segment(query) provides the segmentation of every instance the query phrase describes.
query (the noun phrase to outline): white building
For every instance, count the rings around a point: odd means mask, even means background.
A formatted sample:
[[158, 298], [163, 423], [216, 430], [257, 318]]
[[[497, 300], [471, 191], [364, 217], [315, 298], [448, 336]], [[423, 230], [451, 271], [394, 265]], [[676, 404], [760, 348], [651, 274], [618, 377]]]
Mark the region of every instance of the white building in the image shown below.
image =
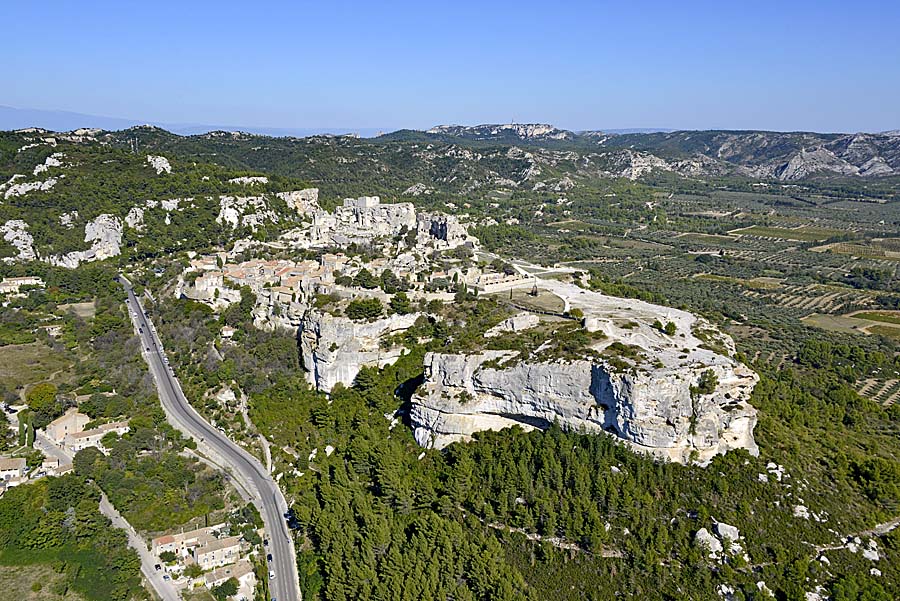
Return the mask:
[[114, 433], [120, 436], [130, 430], [128, 422], [122, 421], [102, 425], [97, 428], [67, 435], [63, 442], [63, 446], [70, 452], [75, 453], [88, 447], [95, 447], [104, 453], [109, 452], [101, 443], [102, 438], [110, 433]]
[[7, 481], [16, 480], [24, 477], [26, 472], [27, 467], [26, 458], [0, 458], [0, 480]]
[[73, 407], [66, 411], [63, 415], [50, 423], [45, 429], [48, 438], [58, 445], [62, 444], [65, 439], [68, 435], [82, 432], [86, 424], [91, 421], [89, 416], [78, 412], [77, 408]]
[[0, 294], [14, 294], [19, 292], [21, 287], [28, 286], [33, 286], [44, 287], [44, 282], [40, 277], [30, 276], [23, 277], [4, 278], [0, 283]]

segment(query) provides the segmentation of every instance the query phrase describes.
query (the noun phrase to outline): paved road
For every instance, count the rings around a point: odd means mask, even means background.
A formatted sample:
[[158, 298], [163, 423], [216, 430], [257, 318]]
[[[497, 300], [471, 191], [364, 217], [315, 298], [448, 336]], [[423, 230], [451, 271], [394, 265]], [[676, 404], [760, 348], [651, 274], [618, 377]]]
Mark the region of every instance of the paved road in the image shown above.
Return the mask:
[[102, 514], [110, 518], [114, 527], [125, 530], [128, 536], [129, 546], [137, 551], [141, 560], [141, 571], [163, 601], [181, 601], [181, 596], [174, 586], [171, 580], [165, 581], [163, 572], [155, 570], [156, 559], [148, 549], [144, 541], [128, 523], [109, 502], [105, 494], [102, 494], [99, 508]]
[[130, 284], [124, 277], [120, 277], [127, 294], [126, 303], [141, 339], [145, 356], [156, 383], [160, 400], [170, 422], [177, 428], [193, 437], [204, 451], [213, 455], [216, 462], [229, 468], [231, 475], [254, 496], [254, 504], [259, 509], [269, 540], [268, 552], [274, 557], [268, 568], [277, 576], [269, 581], [270, 596], [278, 601], [301, 601], [293, 542], [283, 517], [287, 507], [284, 497], [277, 485], [259, 461], [202, 418], [190, 405], [183, 393], [180, 385], [165, 362], [165, 355], [162, 345]]
[[42, 431], [35, 431], [34, 447], [44, 453], [45, 456], [56, 458], [60, 464], [60, 468], [72, 464], [72, 457], [62, 449], [54, 444]]

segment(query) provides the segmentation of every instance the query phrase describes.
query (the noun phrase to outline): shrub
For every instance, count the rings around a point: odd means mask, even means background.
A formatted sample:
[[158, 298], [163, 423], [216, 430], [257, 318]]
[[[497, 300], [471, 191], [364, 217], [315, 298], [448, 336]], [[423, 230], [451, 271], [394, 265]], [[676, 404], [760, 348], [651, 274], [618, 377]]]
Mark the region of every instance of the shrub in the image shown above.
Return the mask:
[[350, 302], [346, 309], [346, 315], [351, 319], [357, 320], [368, 319], [373, 319], [381, 316], [383, 312], [383, 306], [380, 300], [376, 298], [371, 298], [367, 299], [357, 299]]

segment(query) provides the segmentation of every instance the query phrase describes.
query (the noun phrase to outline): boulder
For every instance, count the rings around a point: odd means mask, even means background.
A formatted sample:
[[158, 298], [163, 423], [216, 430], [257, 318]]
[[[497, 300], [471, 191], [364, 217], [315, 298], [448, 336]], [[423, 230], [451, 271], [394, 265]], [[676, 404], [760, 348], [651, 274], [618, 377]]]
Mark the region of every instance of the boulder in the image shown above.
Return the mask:
[[503, 321], [486, 331], [484, 335], [487, 338], [500, 336], [501, 334], [509, 332], [520, 332], [535, 327], [540, 324], [540, 319], [538, 315], [527, 312], [522, 312]]
[[716, 522], [714, 526], [716, 533], [721, 539], [731, 541], [737, 541], [740, 537], [739, 530], [737, 527], [721, 522]]
[[723, 552], [723, 548], [722, 543], [705, 528], [701, 528], [695, 535], [695, 542], [702, 547], [710, 552], [710, 556], [716, 556]]

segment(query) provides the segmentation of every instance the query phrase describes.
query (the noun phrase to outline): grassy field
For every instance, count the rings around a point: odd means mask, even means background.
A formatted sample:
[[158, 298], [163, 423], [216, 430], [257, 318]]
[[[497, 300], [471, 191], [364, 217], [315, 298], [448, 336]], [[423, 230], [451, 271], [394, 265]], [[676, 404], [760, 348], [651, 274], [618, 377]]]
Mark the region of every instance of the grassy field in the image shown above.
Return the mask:
[[876, 334], [900, 340], [900, 313], [862, 311], [846, 315], [826, 315], [815, 313], [803, 319], [805, 323], [828, 330], [849, 333], [857, 333]]
[[72, 311], [76, 315], [84, 319], [92, 319], [96, 312], [96, 304], [92, 301], [90, 302], [74, 303], [59, 305], [59, 309]]
[[22, 345], [11, 345], [0, 347], [0, 384], [11, 390], [26, 386], [30, 384], [47, 380], [58, 382], [68, 377], [68, 371], [72, 364], [71, 360], [64, 355], [39, 342]]
[[530, 289], [514, 289], [510, 298], [510, 292], [504, 292], [493, 295], [497, 300], [504, 301], [510, 301], [522, 306], [538, 310], [559, 313], [563, 312], [565, 306], [564, 302], [559, 296], [544, 290], [539, 290], [537, 296], [531, 296]]
[[686, 232], [678, 235], [676, 238], [687, 241], [708, 244], [713, 244], [727, 242], [734, 242], [736, 238], [729, 236], [691, 232]]
[[900, 313], [894, 312], [882, 312], [867, 311], [863, 312], [853, 313], [851, 316], [858, 319], [864, 319], [869, 321], [882, 322], [892, 324], [900, 325]]
[[855, 257], [879, 260], [889, 260], [900, 261], [900, 256], [897, 251], [889, 250], [874, 242], [869, 244], [835, 243], [822, 246], [811, 249], [812, 251], [824, 252], [828, 251], [833, 253], [850, 255]]
[[897, 340], [900, 340], [900, 328], [883, 325], [876, 325], [868, 328], [869, 333], [883, 336]]
[[804, 323], [827, 330], [848, 333], [867, 333], [861, 329], [871, 325], [871, 322], [864, 320], [846, 316], [828, 315], [815, 313], [808, 316], [803, 319]]
[[811, 242], [822, 241], [835, 236], [846, 234], [847, 232], [840, 230], [827, 228], [803, 227], [794, 229], [792, 228], [768, 227], [755, 225], [750, 227], [734, 230], [728, 233], [752, 236]]
[[[0, 565], [0, 599], [15, 601], [42, 601], [46, 600], [63, 601], [83, 601], [84, 597], [71, 590], [67, 591], [64, 597], [54, 592], [54, 585], [64, 580], [64, 574], [58, 574], [48, 565], [37, 564], [22, 566], [8, 566]], [[40, 590], [34, 591], [31, 587], [36, 583], [40, 583]]]

